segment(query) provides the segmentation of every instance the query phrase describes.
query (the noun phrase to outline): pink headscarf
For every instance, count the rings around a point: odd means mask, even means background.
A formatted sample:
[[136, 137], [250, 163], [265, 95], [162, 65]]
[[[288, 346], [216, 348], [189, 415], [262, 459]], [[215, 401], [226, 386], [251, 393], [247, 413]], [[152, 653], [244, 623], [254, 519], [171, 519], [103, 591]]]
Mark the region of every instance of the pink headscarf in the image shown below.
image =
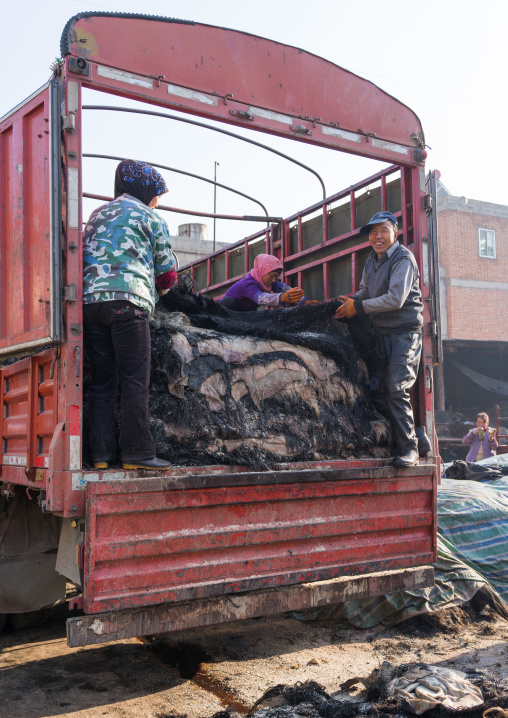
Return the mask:
[[268, 273], [276, 269], [282, 269], [282, 265], [279, 259], [274, 256], [266, 254], [259, 254], [254, 261], [254, 267], [249, 274], [264, 288], [266, 292], [272, 292], [271, 287], [264, 284], [262, 277]]

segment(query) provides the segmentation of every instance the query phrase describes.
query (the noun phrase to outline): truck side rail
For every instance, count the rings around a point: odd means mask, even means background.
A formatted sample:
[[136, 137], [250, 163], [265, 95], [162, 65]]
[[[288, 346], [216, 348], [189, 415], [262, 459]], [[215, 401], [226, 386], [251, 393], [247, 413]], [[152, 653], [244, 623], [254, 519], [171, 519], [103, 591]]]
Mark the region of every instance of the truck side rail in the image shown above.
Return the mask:
[[194, 290], [199, 293], [205, 292], [211, 296], [219, 296], [252, 269], [255, 257], [262, 252], [274, 254], [283, 261], [285, 282], [303, 287], [312, 299], [328, 300], [342, 294], [348, 294], [357, 290], [365, 260], [370, 250], [369, 242], [359, 236], [359, 229], [375, 212], [388, 209], [396, 215], [402, 228], [398, 240], [408, 245], [412, 243], [410, 209], [403, 195], [407, 182], [400, 177], [409, 171], [397, 166], [392, 166], [287, 218], [279, 225], [273, 225], [230, 246], [183, 266], [178, 272], [183, 276], [188, 276]]

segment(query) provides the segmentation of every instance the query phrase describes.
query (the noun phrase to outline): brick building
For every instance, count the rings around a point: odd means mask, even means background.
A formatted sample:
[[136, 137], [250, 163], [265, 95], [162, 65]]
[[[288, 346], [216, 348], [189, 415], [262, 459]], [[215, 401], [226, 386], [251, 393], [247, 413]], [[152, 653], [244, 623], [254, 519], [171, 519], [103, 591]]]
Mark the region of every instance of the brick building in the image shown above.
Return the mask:
[[496, 404], [502, 407], [501, 414], [508, 415], [508, 242], [508, 206], [453, 196], [447, 190], [443, 184], [438, 182], [438, 232], [440, 276], [440, 298], [444, 359], [443, 366], [435, 369], [436, 409], [451, 409], [473, 419], [476, 412], [484, 410], [492, 412]]

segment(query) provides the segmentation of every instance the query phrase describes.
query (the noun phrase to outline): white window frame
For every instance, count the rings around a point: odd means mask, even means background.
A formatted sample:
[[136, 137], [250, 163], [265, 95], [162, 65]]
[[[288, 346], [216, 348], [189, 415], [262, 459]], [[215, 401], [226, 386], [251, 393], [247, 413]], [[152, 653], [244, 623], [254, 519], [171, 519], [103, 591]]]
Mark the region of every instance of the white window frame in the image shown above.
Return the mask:
[[[496, 240], [496, 231], [492, 229], [488, 228], [484, 228], [480, 227], [478, 230], [478, 251], [479, 257], [483, 258], [492, 259], [497, 259]], [[482, 232], [493, 232], [493, 255], [482, 253], [481, 247], [482, 235], [481, 237]], [[486, 249], [488, 250], [487, 242], [486, 244]], [[484, 239], [487, 240], [487, 238]]]

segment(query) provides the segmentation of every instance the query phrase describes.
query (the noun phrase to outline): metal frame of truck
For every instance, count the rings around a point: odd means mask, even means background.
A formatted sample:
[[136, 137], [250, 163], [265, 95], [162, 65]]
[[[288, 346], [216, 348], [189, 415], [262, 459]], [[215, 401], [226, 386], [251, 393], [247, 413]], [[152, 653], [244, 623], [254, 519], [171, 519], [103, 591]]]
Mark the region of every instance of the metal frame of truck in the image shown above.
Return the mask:
[[[68, 643], [79, 645], [305, 607], [432, 584], [436, 546], [436, 495], [439, 467], [435, 455], [409, 469], [394, 469], [389, 460], [362, 460], [280, 465], [257, 473], [242, 467], [179, 468], [163, 473], [82, 470], [82, 367], [83, 357], [81, 229], [82, 87], [93, 89], [222, 122], [396, 164], [379, 175], [381, 204], [387, 206], [387, 175], [400, 168], [401, 240], [412, 248], [422, 271], [425, 330], [421, 371], [414, 393], [416, 419], [433, 438], [432, 362], [439, 361], [438, 308], [433, 272], [437, 264], [430, 194], [424, 183], [425, 139], [415, 113], [371, 83], [315, 55], [253, 35], [202, 24], [149, 16], [85, 12], [70, 19], [62, 33], [62, 62], [50, 82], [0, 120], [0, 358], [26, 356], [0, 369], [0, 468], [4, 499], [22, 491], [40, 507], [40, 516], [62, 519], [56, 568], [84, 590], [75, 604], [83, 607], [86, 615], [68, 620]], [[356, 289], [364, 246], [358, 238], [355, 190], [349, 188], [350, 231], [331, 237], [327, 229], [337, 195], [205, 261], [206, 287], [215, 292], [250, 268], [253, 257], [248, 248], [260, 244], [282, 257], [287, 278], [321, 267], [325, 300], [332, 295], [333, 261], [351, 255], [351, 290]], [[56, 548], [35, 529], [29, 547], [19, 542], [0, 553], [0, 570], [9, 578], [0, 589], [0, 611], [35, 610]], [[323, 240], [305, 248], [305, 214], [322, 211]], [[224, 261], [224, 280], [213, 283], [213, 270]], [[21, 590], [22, 576], [32, 572], [33, 582]], [[239, 273], [230, 269], [243, 246]], [[6, 523], [0, 543], [14, 533]], [[200, 272], [198, 263], [183, 271]], [[17, 579], [8, 573], [16, 565]]]

